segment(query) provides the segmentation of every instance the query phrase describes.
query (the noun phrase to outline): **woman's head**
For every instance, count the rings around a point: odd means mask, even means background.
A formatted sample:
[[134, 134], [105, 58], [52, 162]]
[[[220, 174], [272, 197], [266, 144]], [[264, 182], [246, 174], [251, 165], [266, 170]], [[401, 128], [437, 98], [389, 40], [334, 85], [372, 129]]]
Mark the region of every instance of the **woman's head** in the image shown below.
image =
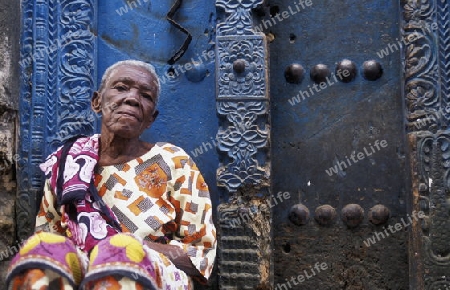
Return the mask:
[[154, 81], [155, 83], [153, 84], [157, 86], [157, 99], [159, 99], [160, 92], [161, 90], [161, 86], [159, 77], [156, 73], [154, 66], [148, 63], [142, 61], [136, 60], [122, 60], [124, 61], [119, 61], [108, 67], [105, 71], [102, 77], [99, 89], [98, 90], [100, 93], [104, 88], [106, 83], [109, 78], [114, 71], [118, 67], [123, 65], [140, 67], [145, 70], [150, 74], [153, 75]]
[[102, 79], [99, 90], [94, 93], [91, 104], [93, 110], [98, 113], [102, 113], [102, 135], [112, 134], [126, 138], [138, 138], [143, 131], [151, 126], [158, 114], [156, 107], [160, 91], [160, 83], [153, 66], [140, 61], [130, 60], [119, 62], [113, 65], [106, 70]]

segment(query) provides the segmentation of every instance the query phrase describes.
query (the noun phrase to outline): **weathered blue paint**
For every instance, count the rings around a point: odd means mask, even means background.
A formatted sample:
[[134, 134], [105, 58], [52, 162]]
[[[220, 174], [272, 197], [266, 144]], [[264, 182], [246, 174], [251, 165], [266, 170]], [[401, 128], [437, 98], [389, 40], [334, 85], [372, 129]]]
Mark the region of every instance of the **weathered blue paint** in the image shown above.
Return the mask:
[[18, 170], [18, 195], [16, 212], [18, 237], [23, 239], [29, 236], [33, 231], [36, 209], [36, 195], [43, 191], [43, 174], [38, 166], [58, 146], [72, 136], [92, 133], [95, 126], [93, 115], [89, 108], [95, 80], [95, 37], [93, 33], [96, 29], [95, 0], [43, 0], [27, 1], [22, 1], [22, 29], [20, 58], [21, 74], [20, 103], [20, 132]]
[[[358, 237], [370, 236], [374, 229], [366, 217], [359, 228], [351, 231], [341, 219], [341, 210], [348, 204], [358, 204], [365, 210], [365, 218], [373, 205], [382, 204], [391, 210], [391, 223], [406, 215], [406, 172], [404, 158], [405, 147], [401, 82], [402, 73], [400, 47], [397, 43], [400, 37], [399, 19], [400, 15], [399, 1], [349, 0], [344, 2], [330, 1], [311, 1], [313, 5], [304, 8], [269, 29], [275, 37], [271, 46], [272, 148], [272, 176], [273, 192], [289, 192], [291, 198], [273, 207], [273, 214], [275, 254], [275, 283], [283, 283], [292, 276], [296, 276], [316, 263], [327, 262], [329, 271], [303, 282], [301, 287], [311, 289], [320, 283], [321, 287], [333, 289], [352, 282], [335, 273], [353, 272], [365, 282], [364, 274], [358, 274], [356, 268], [368, 273], [374, 273], [383, 268], [383, 277], [376, 276], [365, 283], [379, 289], [407, 289], [408, 280], [407, 249], [400, 244], [406, 242], [406, 236], [399, 234], [389, 247], [389, 255], [373, 250], [360, 249]], [[344, 83], [334, 77], [336, 65], [343, 59], [349, 59], [357, 65], [357, 76], [352, 82]], [[320, 226], [315, 220], [315, 209], [322, 205], [330, 205], [337, 210], [338, 215], [329, 227]], [[305, 68], [306, 76], [300, 84], [286, 83], [283, 70], [292, 63], [299, 63]], [[332, 73], [322, 89], [308, 77], [312, 67], [318, 64], [326, 64]], [[380, 79], [373, 81], [366, 80], [363, 76], [363, 63], [373, 58], [383, 66], [383, 74]], [[309, 209], [309, 219], [301, 226], [294, 225], [289, 218], [291, 208], [300, 204]], [[289, 6], [294, 7], [291, 1], [270, 1], [272, 11], [277, 5], [280, 12], [289, 10]], [[377, 53], [391, 44], [397, 45], [397, 50], [393, 46], [386, 57], [380, 58]], [[378, 141], [386, 140], [387, 146], [373, 152], [371, 148]], [[351, 154], [363, 153], [363, 159], [355, 162], [350, 159]], [[332, 167], [337, 166], [339, 161], [342, 171], [326, 173]], [[296, 103], [292, 99], [302, 93], [305, 98]], [[350, 257], [344, 262], [340, 260], [342, 256]], [[373, 257], [377, 257], [380, 263], [373, 263]]]
[[[174, 1], [125, 1], [115, 0], [113, 1], [100, 1], [98, 8], [98, 77], [100, 78], [106, 68], [118, 60], [129, 59], [138, 59], [152, 63], [155, 67], [162, 80], [162, 92], [159, 103], [160, 114], [152, 127], [143, 134], [143, 139], [151, 142], [162, 141], [170, 142], [182, 147], [192, 156], [203, 173], [212, 193], [213, 203], [217, 204], [219, 199], [216, 186], [216, 171], [218, 164], [218, 156], [216, 148], [216, 135], [218, 124], [215, 108], [215, 62], [214, 47], [215, 25], [215, 7], [213, 1], [184, 1], [180, 8], [175, 14], [174, 19], [189, 31], [193, 37], [192, 41], [183, 57], [171, 67], [167, 62], [182, 44], [186, 36], [170, 24], [166, 19], [166, 15]], [[172, 67], [175, 77], [169, 77], [167, 73]], [[125, 6], [129, 11], [124, 13]], [[122, 16], [118, 15], [121, 10]]]
[[[307, 194], [320, 194], [320, 202], [331, 202], [337, 193], [345, 202], [353, 200], [353, 190], [357, 189], [364, 175], [369, 173], [379, 176], [372, 182], [373, 188], [384, 188], [392, 192], [398, 192], [402, 190], [403, 185], [397, 183], [393, 175], [385, 172], [399, 172], [402, 163], [392, 161], [397, 159], [402, 160], [401, 153], [397, 153], [396, 146], [402, 151], [403, 118], [400, 113], [402, 109], [400, 48], [397, 43], [400, 37], [398, 20], [399, 8], [397, 1], [346, 1], [345, 6], [341, 3], [322, 3], [313, 1], [313, 5], [285, 20], [271, 29], [275, 35], [275, 39], [271, 44], [271, 90], [273, 97], [272, 107], [273, 111], [273, 137], [276, 141], [273, 148], [275, 181], [278, 189], [294, 192], [300, 189]], [[391, 149], [381, 154], [376, 166], [369, 166], [369, 159], [352, 165], [346, 172], [341, 172], [331, 177], [326, 174], [325, 170], [334, 165], [334, 160], [345, 160], [353, 151], [357, 152], [377, 140], [386, 139]], [[344, 58], [349, 59], [356, 63], [358, 72], [355, 80], [349, 83], [340, 82], [333, 76], [336, 64]], [[312, 87], [316, 85], [309, 77], [310, 69], [318, 63], [326, 64], [332, 73], [324, 88], [318, 92]], [[284, 80], [283, 69], [293, 62], [299, 63], [306, 68], [306, 76], [301, 84], [289, 84]], [[383, 75], [378, 81], [368, 81], [362, 77], [362, 64], [370, 58], [380, 62], [383, 68]], [[387, 56], [380, 58], [377, 53], [392, 44], [397, 45], [397, 51], [393, 47]], [[305, 92], [310, 95], [299, 103], [291, 104], [292, 98]], [[282, 5], [278, 5], [281, 11], [288, 10], [288, 0]], [[371, 195], [374, 202], [379, 199], [373, 190], [368, 189]], [[291, 33], [298, 37], [292, 44], [289, 40]], [[393, 197], [388, 203], [395, 204], [397, 199]], [[314, 186], [307, 186], [309, 180]], [[356, 174], [361, 178], [352, 178]], [[345, 177], [345, 184], [340, 181]], [[310, 196], [307, 200], [313, 202]], [[291, 160], [287, 164], [284, 160]]]

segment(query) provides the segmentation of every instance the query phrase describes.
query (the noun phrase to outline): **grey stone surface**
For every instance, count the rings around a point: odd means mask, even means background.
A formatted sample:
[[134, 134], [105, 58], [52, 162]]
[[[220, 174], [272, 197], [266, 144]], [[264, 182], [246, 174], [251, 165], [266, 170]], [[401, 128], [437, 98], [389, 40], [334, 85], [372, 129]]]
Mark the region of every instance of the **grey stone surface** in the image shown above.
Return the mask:
[[15, 227], [14, 212], [16, 191], [15, 162], [19, 159], [16, 155], [16, 144], [17, 120], [19, 93], [19, 67], [18, 63], [19, 57], [20, 17], [20, 1], [0, 0], [0, 230], [1, 234], [0, 239], [0, 285], [3, 287], [5, 283], [4, 279], [9, 260], [18, 250], [19, 244], [16, 240], [15, 235]]
[[4, 261], [0, 262], [0, 285], [3, 287], [5, 284], [6, 273], [9, 262], [7, 261]]
[[19, 47], [20, 25], [20, 1], [0, 0], [0, 85], [0, 115], [5, 108], [12, 110], [17, 110], [18, 106], [19, 84], [18, 80], [19, 70], [18, 59], [19, 61]]

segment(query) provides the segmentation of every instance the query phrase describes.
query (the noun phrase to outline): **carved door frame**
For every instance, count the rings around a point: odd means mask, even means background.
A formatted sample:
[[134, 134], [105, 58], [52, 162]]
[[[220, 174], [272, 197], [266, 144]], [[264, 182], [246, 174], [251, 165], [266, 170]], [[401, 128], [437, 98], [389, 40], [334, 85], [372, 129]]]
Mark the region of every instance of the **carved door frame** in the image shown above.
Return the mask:
[[[251, 14], [253, 9], [263, 4], [264, 0], [216, 0], [216, 6], [225, 12], [225, 19], [217, 25], [216, 46], [217, 110], [220, 126], [217, 134], [221, 160], [217, 173], [217, 184], [230, 195], [230, 200], [219, 205], [218, 210], [220, 287], [245, 285], [262, 287], [272, 285], [271, 233], [270, 198], [270, 107], [268, 49], [265, 35], [256, 31]], [[410, 230], [410, 288], [415, 289], [435, 289], [450, 288], [450, 278], [448, 274], [450, 267], [450, 230], [450, 208], [449, 169], [450, 134], [447, 127], [450, 117], [450, 37], [448, 28], [450, 20], [450, 5], [444, 0], [401, 0], [401, 36], [411, 41], [403, 48], [403, 85], [405, 131], [408, 141], [410, 170], [409, 211], [425, 211], [425, 218], [414, 222]], [[32, 231], [36, 206], [36, 193], [41, 190], [43, 178], [38, 165], [50, 152], [64, 141], [56, 132], [73, 129], [72, 122], [78, 123], [74, 131], [93, 132], [95, 125], [90, 115], [89, 104], [96, 78], [96, 36], [91, 32], [96, 30], [96, 0], [21, 0], [22, 28], [20, 57], [21, 73], [20, 102], [20, 130], [18, 172], [18, 192], [16, 206], [17, 234], [19, 238], [26, 238]], [[259, 222], [252, 225], [246, 224], [230, 233], [229, 218], [242, 218], [247, 214]], [[238, 250], [231, 251], [230, 234], [240, 240]], [[75, 120], [74, 115], [84, 116]], [[249, 146], [241, 146], [245, 141]]]
[[409, 195], [409, 213], [423, 211], [426, 216], [422, 219], [414, 222], [410, 230], [409, 250], [410, 280], [410, 288], [415, 289], [450, 289], [450, 213], [449, 162], [448, 157], [450, 138], [448, 127], [450, 116], [449, 106], [450, 100], [450, 37], [448, 28], [450, 23], [450, 4], [446, 0], [428, 1], [421, 1], [403, 0], [401, 26], [403, 37], [409, 44], [403, 49], [404, 71], [404, 81], [403, 79], [405, 109], [404, 114], [409, 153], [411, 185]]
[[[89, 109], [90, 100], [96, 81], [95, 69], [96, 59], [96, 38], [94, 34], [96, 22], [96, 0], [21, 0], [22, 16], [20, 62], [20, 100], [19, 107], [20, 115], [19, 154], [21, 158], [18, 162], [18, 192], [16, 206], [17, 236], [22, 239], [30, 235], [34, 226], [34, 216], [36, 212], [36, 193], [42, 190], [43, 175], [38, 166], [56, 147], [62, 144], [64, 136], [81, 132], [92, 133], [96, 127]], [[57, 134], [63, 130], [70, 134]]]

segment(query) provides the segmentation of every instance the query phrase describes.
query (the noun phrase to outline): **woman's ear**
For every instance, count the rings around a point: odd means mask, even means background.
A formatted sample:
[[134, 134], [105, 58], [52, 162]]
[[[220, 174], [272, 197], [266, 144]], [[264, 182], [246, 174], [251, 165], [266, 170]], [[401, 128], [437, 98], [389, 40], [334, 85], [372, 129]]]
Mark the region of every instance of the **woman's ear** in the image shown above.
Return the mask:
[[101, 96], [99, 92], [95, 91], [93, 94], [91, 101], [91, 107], [93, 111], [97, 113], [101, 113]]
[[156, 111], [154, 112], [152, 117], [153, 119], [154, 122], [159, 114], [159, 111], [158, 110], [154, 110]]
[[157, 110], [155, 110], [152, 116], [152, 119], [150, 120], [148, 125], [147, 128], [150, 128], [153, 123], [159, 114], [159, 111]]

